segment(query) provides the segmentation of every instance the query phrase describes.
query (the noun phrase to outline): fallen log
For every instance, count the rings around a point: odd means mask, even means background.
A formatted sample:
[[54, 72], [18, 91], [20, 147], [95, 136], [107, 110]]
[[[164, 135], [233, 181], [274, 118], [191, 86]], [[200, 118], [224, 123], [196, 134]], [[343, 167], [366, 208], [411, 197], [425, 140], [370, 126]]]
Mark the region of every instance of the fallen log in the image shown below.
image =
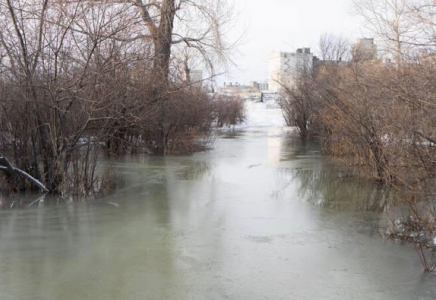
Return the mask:
[[36, 186], [40, 188], [42, 192], [47, 193], [50, 191], [38, 180], [29, 174], [20, 169], [13, 167], [7, 159], [7, 158], [1, 155], [0, 156], [0, 170], [7, 172], [11, 175], [13, 176], [18, 174], [21, 178], [25, 178], [36, 185]]

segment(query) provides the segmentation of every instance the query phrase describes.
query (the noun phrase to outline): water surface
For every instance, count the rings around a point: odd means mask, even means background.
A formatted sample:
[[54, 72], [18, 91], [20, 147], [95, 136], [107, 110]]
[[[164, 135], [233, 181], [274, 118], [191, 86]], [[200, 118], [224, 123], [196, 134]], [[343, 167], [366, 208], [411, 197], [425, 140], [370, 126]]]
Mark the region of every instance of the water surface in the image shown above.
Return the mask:
[[250, 108], [250, 125], [240, 131], [225, 133], [218, 138], [212, 151], [184, 157], [165, 157], [131, 156], [112, 163], [118, 187], [115, 193], [99, 201], [42, 206], [0, 211], [0, 300], [28, 300], [191, 299], [359, 299], [402, 300], [436, 298], [436, 279], [432, 276], [424, 275], [418, 258], [411, 247], [393, 244], [382, 239], [378, 232], [386, 218], [383, 208], [387, 196], [373, 187], [359, 183], [325, 161], [314, 144], [301, 144], [290, 136], [282, 126], [280, 111], [256, 105]]

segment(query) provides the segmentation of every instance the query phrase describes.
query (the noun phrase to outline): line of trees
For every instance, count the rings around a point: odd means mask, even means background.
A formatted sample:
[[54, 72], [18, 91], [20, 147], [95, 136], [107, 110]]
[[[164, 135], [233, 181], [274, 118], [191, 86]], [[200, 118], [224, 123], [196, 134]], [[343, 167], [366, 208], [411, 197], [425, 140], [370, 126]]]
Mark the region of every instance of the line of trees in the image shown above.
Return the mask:
[[288, 125], [297, 126], [302, 138], [316, 138], [321, 142], [324, 152], [357, 169], [363, 175], [395, 189], [395, 200], [409, 208], [410, 214], [407, 218], [393, 221], [389, 231], [391, 237], [411, 242], [416, 245], [426, 271], [434, 270], [436, 265], [430, 261], [426, 248], [435, 248], [436, 224], [436, 70], [435, 28], [434, 21], [436, 10], [435, 1], [381, 0], [355, 0], [357, 11], [364, 17], [380, 43], [379, 59], [363, 56], [356, 57], [356, 51], [341, 37], [330, 35], [323, 36], [320, 41], [321, 60], [315, 63], [313, 72], [302, 73], [295, 87], [284, 86], [284, 95], [281, 103]]
[[[158, 0], [96, 1], [84, 0], [2, 0], [0, 4], [0, 153], [11, 158], [16, 167], [45, 185], [53, 193], [75, 192], [89, 194], [99, 189], [102, 181], [97, 179], [98, 154], [103, 147], [110, 153], [121, 154], [145, 148], [157, 154], [194, 152], [202, 141], [206, 141], [216, 117], [216, 104], [206, 92], [189, 81], [190, 66], [199, 65], [213, 76], [218, 65], [225, 66], [228, 62], [233, 45], [227, 43], [224, 37], [233, 20], [232, 7], [224, 1]], [[7, 188], [41, 189], [29, 180], [20, 180], [19, 185], [13, 185], [6, 177], [4, 181]]]

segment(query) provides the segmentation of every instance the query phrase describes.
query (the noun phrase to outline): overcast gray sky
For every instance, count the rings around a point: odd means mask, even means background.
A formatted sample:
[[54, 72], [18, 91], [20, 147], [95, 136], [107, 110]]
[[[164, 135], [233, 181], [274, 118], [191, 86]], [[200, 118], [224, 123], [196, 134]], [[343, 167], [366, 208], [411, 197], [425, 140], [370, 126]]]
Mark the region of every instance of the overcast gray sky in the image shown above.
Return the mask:
[[352, 0], [234, 0], [240, 13], [237, 26], [233, 32], [234, 38], [243, 31], [246, 31], [245, 41], [239, 48], [239, 54], [234, 54], [234, 60], [239, 68], [231, 68], [227, 75], [221, 77], [219, 81], [247, 83], [251, 81], [259, 81], [266, 80], [268, 76], [268, 56], [271, 51], [293, 51], [298, 48], [310, 46], [316, 54], [319, 37], [324, 33], [330, 33], [341, 34], [352, 41], [364, 35], [361, 19], [352, 13]]

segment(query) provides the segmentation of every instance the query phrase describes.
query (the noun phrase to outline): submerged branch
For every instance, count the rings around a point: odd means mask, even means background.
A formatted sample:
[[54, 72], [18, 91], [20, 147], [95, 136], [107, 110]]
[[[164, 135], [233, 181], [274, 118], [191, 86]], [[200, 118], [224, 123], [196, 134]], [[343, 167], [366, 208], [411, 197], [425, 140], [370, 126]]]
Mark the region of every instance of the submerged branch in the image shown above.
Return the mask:
[[12, 175], [18, 175], [29, 180], [31, 182], [40, 188], [44, 193], [48, 193], [49, 191], [41, 182], [29, 174], [20, 169], [13, 167], [10, 163], [4, 156], [0, 155], [0, 170], [5, 171]]

